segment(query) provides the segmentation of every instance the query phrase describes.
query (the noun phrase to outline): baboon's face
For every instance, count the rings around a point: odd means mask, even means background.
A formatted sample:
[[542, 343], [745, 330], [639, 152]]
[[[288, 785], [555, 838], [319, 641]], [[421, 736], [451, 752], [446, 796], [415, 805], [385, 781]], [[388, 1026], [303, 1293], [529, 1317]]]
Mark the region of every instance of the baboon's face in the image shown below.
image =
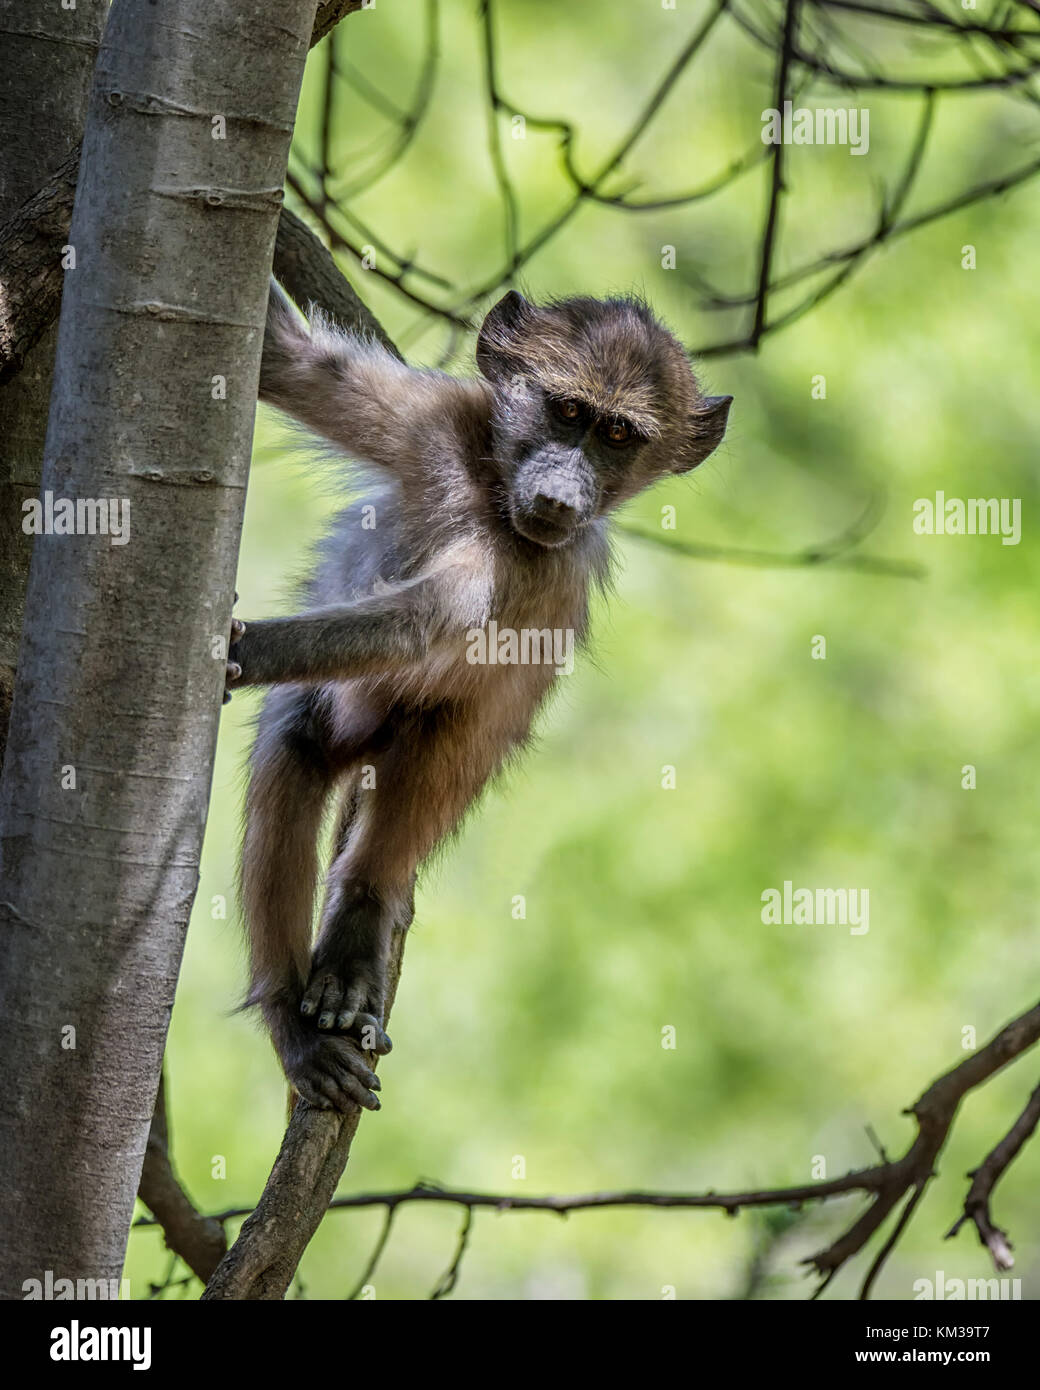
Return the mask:
[[477, 344], [477, 365], [495, 388], [494, 451], [506, 497], [510, 523], [518, 534], [543, 547], [563, 546], [585, 526], [667, 474], [695, 468], [722, 440], [731, 397], [703, 397], [680, 345], [640, 303], [575, 299], [537, 308], [512, 291], [487, 316]]
[[549, 547], [565, 544], [576, 532], [609, 508], [626, 479], [633, 476], [640, 454], [644, 453], [648, 442], [623, 415], [603, 415], [579, 397], [550, 395], [527, 378], [510, 387], [513, 398], [505, 403], [510, 424], [501, 433], [496, 454], [507, 489], [510, 520], [515, 530], [531, 541]]

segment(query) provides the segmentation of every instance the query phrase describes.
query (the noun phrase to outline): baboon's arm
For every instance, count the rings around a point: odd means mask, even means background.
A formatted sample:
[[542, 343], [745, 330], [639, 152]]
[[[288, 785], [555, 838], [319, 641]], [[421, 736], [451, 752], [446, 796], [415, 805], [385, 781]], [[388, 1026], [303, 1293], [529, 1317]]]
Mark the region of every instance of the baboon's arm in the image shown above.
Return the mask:
[[479, 441], [489, 415], [490, 399], [487, 385], [477, 380], [459, 381], [440, 372], [409, 368], [376, 342], [341, 329], [315, 310], [309, 324], [299, 317], [276, 281], [271, 281], [259, 386], [260, 398], [282, 410], [357, 459], [383, 467], [405, 482], [427, 478]]

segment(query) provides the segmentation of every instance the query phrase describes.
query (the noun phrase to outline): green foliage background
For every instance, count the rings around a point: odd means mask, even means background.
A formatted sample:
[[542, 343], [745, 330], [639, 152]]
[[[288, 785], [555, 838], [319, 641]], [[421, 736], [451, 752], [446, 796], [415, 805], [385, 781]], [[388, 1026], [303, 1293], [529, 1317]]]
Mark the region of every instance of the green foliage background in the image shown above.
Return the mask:
[[[1040, 704], [1036, 453], [1040, 332], [1036, 287], [1037, 185], [1033, 182], [912, 233], [880, 251], [820, 307], [749, 354], [707, 360], [708, 387], [736, 396], [728, 440], [703, 470], [640, 499], [627, 520], [656, 531], [665, 503], [678, 508], [676, 539], [791, 551], [839, 533], [879, 493], [887, 508], [865, 551], [925, 565], [920, 582], [825, 568], [765, 569], [695, 561], [622, 536], [616, 600], [597, 616], [595, 646], [543, 722], [539, 750], [487, 802], [423, 884], [392, 1026], [396, 1052], [382, 1065], [384, 1111], [363, 1121], [343, 1190], [388, 1190], [423, 1178], [459, 1188], [525, 1194], [640, 1188], [723, 1190], [806, 1182], [819, 1155], [830, 1177], [873, 1160], [867, 1125], [896, 1153], [913, 1134], [902, 1108], [963, 1055], [966, 1028], [983, 1041], [1036, 997], [1038, 860], [1035, 822]], [[211, 1212], [256, 1200], [282, 1136], [286, 1092], [269, 1046], [250, 1019], [231, 1013], [244, 979], [233, 883], [243, 764], [258, 697], [249, 693], [225, 710], [202, 877], [172, 1024], [168, 1069], [176, 1164], [199, 1205]], [[858, 1198], [785, 1220], [676, 1211], [478, 1215], [455, 1298], [654, 1299], [807, 1295], [798, 1261], [853, 1219]], [[351, 207], [395, 247], [465, 286], [493, 277], [502, 260], [502, 217], [487, 152], [479, 27], [471, 4], [443, 6], [438, 84], [428, 119], [403, 162]], [[587, 206], [523, 271], [532, 295], [641, 289], [690, 346], [730, 336], [735, 324], [703, 314], [684, 273], [699, 270], [732, 292], [754, 284], [767, 175], [762, 164], [717, 199], [641, 217]], [[512, 3], [495, 10], [505, 91], [519, 107], [576, 122], [578, 166], [590, 169], [615, 145], [706, 5]], [[730, 25], [714, 35], [624, 165], [644, 194], [696, 187], [756, 144], [774, 60]], [[899, 175], [920, 107], [913, 96], [869, 93], [871, 149], [862, 159], [839, 147], [791, 149], [780, 267], [858, 239], [874, 225], [879, 186]], [[242, 617], [289, 611], [291, 586], [336, 499], [328, 481], [262, 408], [240, 565]], [[992, 1273], [970, 1230], [945, 1243], [972, 1168], [1011, 1124], [1037, 1079], [1028, 1058], [966, 1102], [934, 1185], [879, 1284], [879, 1296], [910, 1299], [917, 1278], [983, 1278]], [[911, 213], [1026, 159], [1036, 148], [1034, 107], [985, 93], [944, 99]], [[415, 0], [382, 0], [343, 25], [341, 51], [380, 89], [407, 106], [420, 62], [423, 9]], [[412, 1207], [401, 1210], [375, 1282], [378, 1298], [425, 1298], [452, 1257], [460, 1212]], [[301, 1266], [307, 1296], [341, 1298], [353, 1288], [383, 1219], [377, 1210], [330, 1214]], [[762, 925], [761, 892], [786, 881], [870, 889], [870, 930]], [[1022, 541], [914, 535], [913, 500], [946, 494], [1022, 498]], [[1024, 1298], [1040, 1295], [1036, 1145], [999, 1187], [994, 1215], [1014, 1238]], [[527, 234], [567, 198], [551, 133], [514, 140], [501, 122]], [[436, 362], [446, 341], [439, 327], [354, 265], [352, 279], [413, 360]], [[388, 123], [344, 86], [335, 115], [337, 165], [352, 171]], [[311, 54], [296, 149], [315, 163], [324, 57]], [[158, 1235], [134, 1233], [126, 1268], [138, 1297], [166, 1267]], [[920, 73], [930, 60], [893, 36], [888, 57]], [[862, 1258], [825, 1296], [855, 1297]], [[755, 1259], [785, 1227], [760, 1284]], [[809, 102], [850, 106], [857, 98], [832, 92]], [[810, 399], [813, 375], [826, 376], [826, 400]], [[977, 270], [961, 269], [964, 245], [977, 247]], [[676, 246], [676, 270], [661, 269], [664, 245]], [[826, 637], [826, 660], [810, 659], [814, 636]], [[964, 765], [977, 767], [977, 789], [962, 789]], [[661, 789], [664, 766], [676, 767], [677, 788]]]

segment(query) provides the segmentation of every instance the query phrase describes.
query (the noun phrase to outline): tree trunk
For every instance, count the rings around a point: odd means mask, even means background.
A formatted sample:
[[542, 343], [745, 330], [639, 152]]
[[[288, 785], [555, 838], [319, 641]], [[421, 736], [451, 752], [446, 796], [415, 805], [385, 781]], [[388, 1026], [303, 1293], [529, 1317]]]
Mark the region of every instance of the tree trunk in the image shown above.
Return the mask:
[[105, 501], [123, 534], [40, 534], [35, 543], [0, 804], [0, 1045], [7, 1081], [0, 1116], [0, 1296], [18, 1297], [27, 1278], [118, 1279], [148, 1133], [187, 922], [198, 876], [254, 414], [267, 285], [291, 131], [316, 0], [249, 0], [217, 7], [208, 0], [113, 0], [91, 97], [70, 240], [77, 262], [66, 278], [43, 477], [45, 498]]
[[[0, 224], [6, 222], [53, 174], [81, 139], [92, 73], [106, 10], [104, 0], [83, 0], [71, 11], [52, 0], [0, 0], [0, 45], [3, 51], [3, 83], [0, 98], [0, 147], [4, 174], [0, 186]], [[38, 495], [53, 370], [56, 330], [52, 329], [31, 350], [19, 375], [0, 389], [0, 765], [3, 760], [33, 540], [22, 529], [22, 501]]]

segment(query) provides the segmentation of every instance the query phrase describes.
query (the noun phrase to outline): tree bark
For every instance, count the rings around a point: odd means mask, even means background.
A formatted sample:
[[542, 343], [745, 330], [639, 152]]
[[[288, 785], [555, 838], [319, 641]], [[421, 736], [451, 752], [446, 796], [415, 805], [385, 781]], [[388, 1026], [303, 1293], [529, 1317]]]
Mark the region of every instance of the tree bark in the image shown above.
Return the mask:
[[[68, 238], [77, 180], [81, 146], [79, 140], [51, 177], [28, 201], [11, 213], [0, 226], [0, 278], [4, 291], [0, 307], [0, 386], [22, 371], [29, 353], [58, 316], [63, 285], [62, 249]], [[40, 460], [44, 440], [40, 439]], [[0, 403], [9, 398], [5, 392]]]
[[128, 545], [103, 534], [42, 534], [36, 538], [0, 801], [0, 1044], [7, 1080], [0, 1116], [0, 1296], [19, 1297], [27, 1278], [119, 1278], [150, 1123], [205, 823], [250, 446], [269, 273], [291, 132], [316, 0], [248, 0], [231, 7], [203, 0], [113, 0], [92, 91], [71, 232], [78, 266], [66, 276], [42, 487], [56, 499], [112, 499], [129, 525]]
[[[0, 283], [5, 291], [0, 299], [0, 385], [22, 370], [28, 353], [58, 315], [63, 284], [61, 249], [67, 242], [77, 179], [80, 152], [78, 144], [49, 180], [0, 227]], [[288, 208], [281, 209], [274, 261], [276, 276], [303, 309], [311, 299], [355, 332], [373, 335], [395, 354], [400, 356], [384, 330], [344, 278], [331, 253], [302, 220]]]
[[[81, 139], [92, 73], [107, 7], [103, 0], [82, 0], [72, 11], [51, 0], [0, 0], [0, 47], [3, 51], [3, 90], [0, 99], [0, 147], [4, 172], [0, 187], [0, 224], [5, 223], [58, 169]], [[21, 502], [38, 494], [54, 361], [56, 333], [52, 328], [25, 355], [19, 377], [0, 389], [0, 765], [5, 747], [33, 539], [22, 531]], [[7, 314], [7, 275], [0, 284], [0, 299]]]
[[343, 326], [358, 334], [372, 336], [401, 361], [401, 354], [380, 323], [358, 296], [337, 265], [331, 253], [298, 216], [286, 207], [281, 214], [276, 243], [274, 262], [276, 276], [299, 306], [305, 310], [311, 302], [321, 308]]
[[[320, 0], [314, 22], [314, 31], [312, 43], [316, 43], [334, 28], [344, 17], [365, 7], [364, 0]], [[376, 0], [371, 0], [373, 6]]]

